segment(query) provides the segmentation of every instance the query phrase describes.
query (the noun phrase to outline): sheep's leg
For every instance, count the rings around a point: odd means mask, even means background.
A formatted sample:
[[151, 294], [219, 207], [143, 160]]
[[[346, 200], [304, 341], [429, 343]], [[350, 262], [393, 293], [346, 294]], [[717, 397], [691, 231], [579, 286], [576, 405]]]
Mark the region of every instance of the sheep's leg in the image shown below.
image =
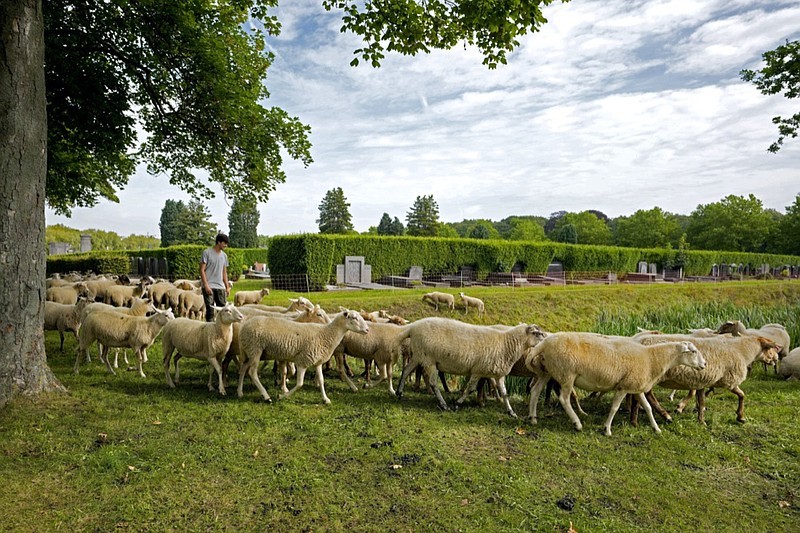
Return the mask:
[[583, 414], [581, 415], [587, 416], [587, 414], [582, 408], [579, 401], [577, 394], [574, 389], [571, 392], [570, 399], [574, 401], [577, 408], [578, 413]]
[[[644, 393], [639, 393], [635, 396], [642, 408], [644, 409], [648, 416], [651, 426], [656, 433], [662, 433], [659, 427], [657, 424], [653, 414], [653, 410], [650, 405]], [[610, 426], [609, 429], [610, 432]]]
[[172, 347], [168, 347], [164, 349], [163, 365], [167, 382], [170, 387], [174, 389], [175, 385], [170, 374], [170, 365], [172, 357], [173, 351]]
[[579, 418], [572, 408], [570, 399], [573, 386], [573, 381], [571, 380], [567, 383], [562, 383], [559, 395], [559, 400], [563, 408], [575, 426], [576, 431], [582, 430], [582, 425]]
[[279, 363], [280, 373], [280, 385], [281, 391], [285, 394], [289, 392], [287, 385], [288, 363], [284, 362]]
[[670, 402], [674, 401], [674, 398], [677, 391], [677, 389], [673, 389], [669, 395], [668, 398]]
[[418, 364], [411, 361], [413, 360], [409, 360], [409, 362], [405, 365], [401, 374], [400, 380], [395, 394], [398, 398], [402, 398], [406, 380], [407, 380], [409, 374], [417, 368]]
[[497, 380], [496, 386], [506, 407], [506, 410], [509, 415], [514, 418], [517, 418], [517, 416], [510, 404], [510, 402], [505, 385], [505, 377], [502, 377]]
[[741, 423], [747, 422], [744, 414], [744, 401], [745, 395], [743, 391], [737, 386], [733, 388], [732, 387], [731, 392], [735, 393], [739, 399], [737, 411], [737, 421]]
[[[142, 352], [143, 358], [143, 362], [146, 363], [148, 362], [148, 359], [146, 349], [143, 349]], [[126, 362], [127, 364], [127, 361]]]
[[109, 347], [104, 345], [102, 348], [100, 358], [106, 365], [108, 370], [114, 375], [116, 375], [116, 373], [112, 367], [109, 362], [108, 355], [108, 353], [110, 349]]
[[444, 399], [437, 383], [438, 379], [435, 365], [431, 365], [425, 368], [426, 379], [429, 387], [435, 395], [441, 409], [445, 411], [450, 410]]
[[210, 366], [209, 371], [209, 391], [213, 391], [212, 380], [213, 375], [211, 371], [216, 372], [218, 378], [218, 391], [220, 395], [225, 396], [226, 392], [223, 382], [223, 375], [221, 366], [219, 362], [215, 356], [209, 359]]
[[538, 400], [542, 390], [551, 378], [546, 374], [537, 378], [531, 390], [529, 405], [529, 413], [528, 417], [533, 424], [537, 424], [537, 414]]
[[458, 410], [466, 399], [470, 392], [475, 389], [480, 378], [480, 376], [470, 375], [469, 379], [463, 388], [460, 396], [456, 401], [454, 406], [455, 410]]
[[177, 385], [180, 381], [180, 372], [179, 361], [182, 357], [180, 353], [176, 353], [174, 357], [175, 375], [174, 381]]
[[63, 353], [64, 351], [64, 335], [63, 331], [59, 330], [60, 342], [60, 352]]
[[390, 394], [395, 394], [395, 390], [392, 383], [393, 379], [392, 371], [393, 367], [393, 363], [385, 363], [382, 367], [383, 376], [382, 376], [381, 380], [386, 380], [388, 384], [388, 389]]
[[144, 357], [141, 349], [137, 349], [136, 351], [138, 371], [140, 377], [145, 378], [146, 376], [143, 371], [143, 361]]
[[[605, 436], [612, 436], [611, 428], [611, 424], [615, 415], [619, 408], [626, 395], [626, 391], [619, 391], [614, 394], [610, 411], [604, 426], [605, 430]], [[652, 418], [652, 410], [650, 413], [650, 417], [653, 421], [654, 424], [656, 422]]]
[[323, 402], [328, 406], [331, 402], [326, 394], [324, 386], [324, 379], [323, 375], [324, 373], [321, 365], [316, 365], [316, 373]]
[[353, 392], [357, 392], [358, 388], [353, 382], [347, 374], [345, 370], [345, 366], [344, 361], [345, 358], [343, 352], [334, 354], [336, 366], [337, 371], [340, 377], [348, 386]]
[[652, 408], [659, 414], [665, 418], [665, 423], [672, 423], [673, 420], [670, 414], [662, 407], [653, 393], [652, 389], [646, 393], [645, 392], [645, 397]]
[[260, 356], [256, 358], [248, 358], [240, 368], [239, 387], [237, 392], [240, 398], [241, 396], [244, 376], [245, 372], [248, 373], [253, 383], [259, 391], [266, 402], [271, 403], [271, 398], [260, 381], [258, 374], [258, 365], [260, 360]]
[[75, 363], [73, 369], [74, 374], [78, 374], [79, 372], [80, 361], [82, 356], [82, 351], [88, 352], [88, 350], [83, 350], [79, 344], [78, 348], [76, 352], [76, 358]]
[[680, 402], [676, 409], [676, 413], [682, 413], [683, 411], [694, 396], [695, 396], [696, 392], [694, 389], [688, 391], [688, 395]]
[[698, 421], [704, 426], [706, 426], [706, 423], [704, 419], [705, 405], [706, 393], [704, 388], [696, 391], [697, 392], [696, 399], [698, 415]]

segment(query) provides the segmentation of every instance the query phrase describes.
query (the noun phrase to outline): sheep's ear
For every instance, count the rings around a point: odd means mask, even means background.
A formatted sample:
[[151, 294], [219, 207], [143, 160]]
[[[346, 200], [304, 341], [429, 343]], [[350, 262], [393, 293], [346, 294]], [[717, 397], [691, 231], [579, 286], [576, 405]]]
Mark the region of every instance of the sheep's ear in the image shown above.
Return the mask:
[[339, 311], [341, 312], [345, 312], [349, 310], [342, 306], [339, 306]]

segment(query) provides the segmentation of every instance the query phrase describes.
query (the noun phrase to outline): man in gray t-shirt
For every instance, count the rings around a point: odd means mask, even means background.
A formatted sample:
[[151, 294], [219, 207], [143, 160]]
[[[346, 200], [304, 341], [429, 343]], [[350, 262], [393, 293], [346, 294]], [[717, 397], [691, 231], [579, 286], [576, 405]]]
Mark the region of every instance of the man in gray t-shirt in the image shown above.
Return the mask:
[[215, 246], [206, 249], [202, 252], [200, 266], [201, 286], [204, 298], [206, 310], [206, 321], [211, 323], [214, 319], [214, 311], [212, 306], [224, 306], [227, 301], [227, 297], [230, 292], [227, 270], [228, 264], [228, 259], [224, 250], [228, 245], [228, 235], [221, 233], [216, 236]]

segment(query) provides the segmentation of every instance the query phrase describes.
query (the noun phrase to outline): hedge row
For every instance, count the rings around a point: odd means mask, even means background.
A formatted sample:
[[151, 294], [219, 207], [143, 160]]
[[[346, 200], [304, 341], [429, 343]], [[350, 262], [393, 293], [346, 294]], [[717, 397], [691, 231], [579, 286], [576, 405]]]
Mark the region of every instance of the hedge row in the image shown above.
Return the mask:
[[[199, 277], [199, 263], [202, 252], [206, 247], [197, 245], [181, 245], [164, 248], [142, 250], [103, 252], [91, 252], [50, 256], [47, 260], [47, 274], [60, 273], [64, 274], [73, 271], [102, 273], [119, 275], [129, 273], [131, 268], [131, 258], [166, 258], [168, 266], [168, 277], [172, 279], [184, 278], [195, 279]], [[227, 248], [226, 252], [229, 262], [229, 276], [234, 279], [256, 262], [267, 263], [267, 250], [263, 248], [253, 249], [241, 249]]]
[[681, 265], [679, 251], [671, 249], [645, 249], [557, 243], [443, 238], [393, 237], [306, 234], [273, 237], [268, 253], [268, 261], [274, 284], [284, 275], [307, 274], [312, 290], [317, 290], [335, 280], [336, 265], [344, 262], [345, 256], [363, 256], [372, 269], [372, 278], [405, 273], [411, 266], [418, 265], [427, 271], [456, 273], [462, 266], [468, 266], [479, 272], [546, 272], [548, 265], [555, 261], [562, 263], [564, 270], [576, 272], [610, 271], [618, 273], [635, 272], [639, 261], [657, 264], [661, 270], [666, 265], [683, 266], [685, 275], [709, 275], [714, 264], [746, 263], [755, 268], [765, 263], [772, 265], [800, 265], [800, 257], [779, 255], [716, 251], [685, 251]]

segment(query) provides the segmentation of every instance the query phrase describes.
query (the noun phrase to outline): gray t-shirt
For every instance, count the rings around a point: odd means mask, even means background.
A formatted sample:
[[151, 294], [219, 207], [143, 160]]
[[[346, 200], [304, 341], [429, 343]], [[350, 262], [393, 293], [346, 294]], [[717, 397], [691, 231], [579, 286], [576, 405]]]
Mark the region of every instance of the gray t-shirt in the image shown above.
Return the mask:
[[201, 257], [201, 263], [206, 263], [206, 278], [211, 289], [224, 289], [226, 288], [223, 282], [223, 272], [224, 268], [229, 266], [227, 255], [223, 250], [217, 253], [213, 246], [204, 250]]

